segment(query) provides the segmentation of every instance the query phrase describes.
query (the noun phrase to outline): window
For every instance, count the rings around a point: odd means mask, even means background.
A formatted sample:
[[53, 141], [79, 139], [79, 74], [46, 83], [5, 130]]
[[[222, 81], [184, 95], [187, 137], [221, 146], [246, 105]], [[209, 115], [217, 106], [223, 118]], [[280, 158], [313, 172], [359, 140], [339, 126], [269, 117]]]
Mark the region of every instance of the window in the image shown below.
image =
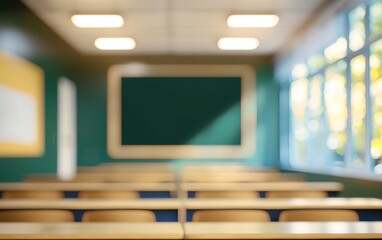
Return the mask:
[[[316, 55], [311, 56], [307, 59], [307, 63], [309, 70], [309, 72], [313, 73], [318, 71], [324, 67], [325, 65], [325, 59], [323, 55], [322, 54], [318, 54]], [[345, 47], [346, 49], [346, 46]]]
[[[318, 171], [326, 173], [340, 169], [350, 174], [357, 173], [365, 173], [374, 178], [379, 177], [371, 174], [382, 174], [382, 14], [382, 0], [369, 0], [366, 4], [354, 5], [349, 4], [349, 8], [339, 14], [334, 20], [340, 19], [341, 24], [337, 24], [332, 30], [331, 35], [340, 32], [344, 33], [336, 36], [330, 36], [333, 40], [312, 54], [306, 55], [303, 49], [297, 51], [292, 57], [304, 58], [298, 65], [291, 69], [289, 100], [290, 105], [289, 140], [289, 161], [285, 161], [291, 168]], [[348, 24], [342, 24], [345, 19]], [[326, 28], [319, 31], [325, 32]]]
[[[381, 64], [382, 56], [382, 39], [371, 45], [370, 66], [370, 93], [371, 97], [372, 131], [372, 138], [370, 151], [371, 157], [373, 160], [373, 166], [376, 172], [377, 172], [381, 165], [382, 145], [382, 62]], [[377, 173], [382, 173], [381, 171]]]
[[324, 163], [320, 160], [324, 159], [325, 155], [324, 143], [325, 139], [324, 132], [324, 122], [323, 115], [324, 111], [323, 96], [323, 77], [321, 74], [317, 74], [310, 79], [309, 93], [308, 110], [309, 112], [307, 126], [309, 133], [308, 155], [311, 156], [309, 163], [320, 168]]
[[356, 167], [360, 167], [364, 166], [365, 160], [365, 138], [366, 124], [365, 126], [366, 118], [366, 99], [365, 76], [365, 58], [362, 54], [352, 59], [350, 64], [351, 70], [351, 134], [351, 144], [352, 153], [351, 157], [352, 165]]
[[365, 42], [365, 9], [363, 6], [359, 6], [349, 12], [349, 24], [350, 28], [349, 35], [349, 46], [352, 51], [356, 51], [363, 47]]
[[292, 155], [295, 159], [296, 163], [304, 164], [304, 162], [307, 156], [307, 147], [308, 131], [306, 127], [306, 121], [308, 101], [308, 82], [306, 78], [300, 78], [292, 83], [291, 88], [291, 100], [292, 122], [291, 120], [292, 125], [290, 126], [292, 131], [291, 133], [292, 151]]
[[336, 61], [346, 56], [346, 54], [347, 42], [345, 38], [341, 37], [342, 38], [338, 38], [336, 42], [335, 42], [329, 46], [324, 50], [324, 54], [328, 63], [331, 63]]
[[328, 153], [327, 160], [331, 162], [332, 164], [341, 166], [343, 165], [346, 142], [347, 108], [346, 78], [346, 64], [344, 61], [340, 61], [335, 64], [327, 68], [325, 78], [326, 76], [324, 91], [325, 110], [326, 116], [325, 121], [327, 128], [326, 148], [328, 149]]
[[382, 13], [381, 15], [382, 9], [382, 1], [379, 1], [375, 3], [370, 7], [370, 23], [371, 37], [374, 37], [380, 34], [382, 34]]

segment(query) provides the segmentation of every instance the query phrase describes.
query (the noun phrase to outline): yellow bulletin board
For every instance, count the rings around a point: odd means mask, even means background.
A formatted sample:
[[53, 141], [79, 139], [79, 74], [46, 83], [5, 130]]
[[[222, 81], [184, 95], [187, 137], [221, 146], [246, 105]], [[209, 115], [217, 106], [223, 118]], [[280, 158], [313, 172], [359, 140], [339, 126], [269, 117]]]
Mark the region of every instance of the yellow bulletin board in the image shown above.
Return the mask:
[[26, 60], [16, 56], [0, 51], [0, 158], [5, 157], [36, 157], [41, 156], [44, 152], [44, 74], [41, 68]]

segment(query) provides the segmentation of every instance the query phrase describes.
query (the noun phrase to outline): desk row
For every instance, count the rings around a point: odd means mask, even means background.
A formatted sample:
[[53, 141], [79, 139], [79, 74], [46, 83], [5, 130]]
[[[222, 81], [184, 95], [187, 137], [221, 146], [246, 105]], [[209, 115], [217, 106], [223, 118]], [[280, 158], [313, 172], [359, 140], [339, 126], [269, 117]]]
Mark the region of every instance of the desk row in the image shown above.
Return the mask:
[[73, 212], [77, 221], [81, 221], [83, 215], [86, 211], [97, 210], [151, 210], [155, 213], [157, 221], [181, 221], [179, 222], [191, 221], [194, 212], [200, 210], [266, 210], [272, 221], [277, 221], [280, 213], [284, 210], [306, 210], [329, 209], [356, 210], [361, 221], [382, 220], [382, 200], [373, 198], [336, 198], [314, 199], [304, 199], [299, 199], [203, 199], [190, 199], [186, 200], [176, 199], [142, 199], [120, 200], [101, 200], [79, 199], [41, 200], [0, 200], [0, 210], [5, 211], [22, 209], [35, 210], [53, 210], [57, 209], [64, 210], [69, 210]]
[[0, 183], [0, 191], [38, 191], [43, 189], [46, 190], [71, 191], [145, 191], [168, 192], [185, 191], [183, 192], [202, 191], [318, 191], [337, 192], [342, 191], [344, 187], [343, 184], [335, 182], [274, 182], [252, 183], [184, 183], [180, 184], [170, 183], [71, 183], [63, 182], [51, 183], [45, 182], [47, 183]]
[[278, 239], [382, 239], [382, 222], [279, 222], [257, 223], [236, 223], [228, 222], [226, 223], [186, 223], [183, 225], [179, 223], [0, 223], [0, 239], [75, 239], [173, 239]]
[[[131, 183], [155, 183], [178, 182], [176, 181], [185, 182], [205, 182], [212, 183], [247, 182], [284, 182], [286, 181], [301, 182], [305, 181], [303, 175], [293, 173], [267, 172], [234, 171], [224, 172], [212, 171], [207, 173], [205, 172], [197, 172], [194, 171], [190, 172], [175, 173], [169, 172], [94, 172], [81, 172], [76, 174], [76, 176], [69, 182], [90, 182], [97, 183], [108, 182]], [[25, 182], [63, 182], [54, 174], [38, 174], [34, 175], [28, 175], [22, 180]]]
[[56, 191], [48, 190], [50, 191], [8, 191], [0, 192], [1, 199], [62, 199], [67, 198], [90, 199], [118, 199], [116, 200], [155, 198], [171, 198], [176, 197], [184, 199], [185, 198], [210, 199], [250, 199], [265, 198], [269, 199], [292, 198], [326, 198], [335, 194], [324, 191], [269, 191], [265, 192], [249, 191], [202, 191], [177, 193], [171, 192], [149, 192], [127, 191], [80, 191], [76, 192]]
[[[0, 212], [0, 222], [89, 222], [159, 222], [154, 211], [148, 210], [94, 210], [84, 211], [79, 215], [73, 212], [66, 210], [6, 210]], [[200, 210], [193, 212], [191, 222], [268, 222], [272, 220], [270, 214], [264, 210]], [[356, 210], [340, 209], [300, 210], [282, 210], [279, 215], [274, 221], [360, 221], [360, 217]]]

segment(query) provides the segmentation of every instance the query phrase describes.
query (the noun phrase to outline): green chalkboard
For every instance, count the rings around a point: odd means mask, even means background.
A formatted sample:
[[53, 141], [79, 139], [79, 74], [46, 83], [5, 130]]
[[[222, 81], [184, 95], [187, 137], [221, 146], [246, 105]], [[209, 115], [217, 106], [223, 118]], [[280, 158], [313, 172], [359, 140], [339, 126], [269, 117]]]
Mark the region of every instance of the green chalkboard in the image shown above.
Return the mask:
[[121, 83], [121, 125], [122, 129], [121, 140], [122, 145], [241, 145], [241, 110], [240, 106], [241, 92], [241, 77], [123, 77]]

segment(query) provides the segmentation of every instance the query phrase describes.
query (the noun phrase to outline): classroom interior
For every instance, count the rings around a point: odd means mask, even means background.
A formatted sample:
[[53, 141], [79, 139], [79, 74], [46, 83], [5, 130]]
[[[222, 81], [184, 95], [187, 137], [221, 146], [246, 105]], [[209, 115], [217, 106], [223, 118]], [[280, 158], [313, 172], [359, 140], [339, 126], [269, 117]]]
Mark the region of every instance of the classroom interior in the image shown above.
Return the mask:
[[[75, 221], [94, 221], [90, 213], [94, 210], [138, 211], [134, 217], [148, 223], [153, 216], [138, 210], [155, 212], [154, 221], [166, 222], [174, 235], [162, 235], [160, 227], [141, 225], [153, 231], [152, 236], [132, 225], [115, 231], [136, 232], [137, 239], [229, 239], [238, 234], [225, 224], [205, 229], [192, 221], [215, 222], [224, 217], [219, 211], [231, 211], [232, 220], [261, 222], [241, 213], [235, 218], [235, 211], [255, 212], [259, 218], [265, 212], [265, 221], [280, 221], [284, 209], [325, 209], [341, 211], [325, 215], [347, 215], [340, 210], [356, 210], [361, 221], [370, 221], [377, 237], [381, 238], [382, 204], [382, 135], [381, 130], [382, 62], [382, 0], [317, 0], [313, 1], [291, 0], [220, 0], [191, 1], [181, 0], [1, 0], [0, 5], [0, 141], [0, 221], [4, 218], [1, 214], [12, 210], [72, 210]], [[76, 27], [72, 15], [116, 14], [122, 18], [122, 26], [112, 29], [101, 27]], [[256, 14], [277, 16], [274, 27], [250, 26], [236, 28], [228, 26], [227, 17], [233, 14], [242, 15]], [[96, 43], [99, 37], [129, 37], [132, 50], [102, 49]], [[293, 197], [313, 199], [281, 204], [282, 191], [311, 192], [319, 189], [318, 195]], [[241, 41], [227, 50], [218, 49], [223, 38], [249, 38], [249, 49], [234, 49], [247, 44]], [[23, 191], [34, 191], [47, 196], [37, 208], [35, 203], [17, 199]], [[49, 199], [50, 194], [41, 190], [61, 191], [59, 198], [83, 198], [84, 202], [73, 203]], [[102, 197], [120, 199], [108, 205], [91, 200], [99, 197], [94, 191], [119, 192]], [[236, 226], [251, 235], [247, 239], [259, 238], [253, 224], [244, 223]], [[281, 229], [258, 225], [272, 238], [280, 239]], [[0, 222], [0, 237], [21, 237]], [[105, 225], [99, 234], [109, 234], [119, 227]], [[62, 85], [69, 85], [68, 99], [61, 98]], [[54, 227], [40, 236], [55, 238]], [[270, 203], [261, 200], [273, 194], [280, 195]], [[87, 237], [76, 235], [79, 239], [96, 237], [97, 231], [87, 233]], [[84, 233], [76, 226], [69, 226], [72, 233]], [[204, 216], [201, 210], [214, 212], [212, 216]], [[223, 232], [217, 237], [210, 232], [216, 229]], [[217, 202], [208, 202], [208, 198], [224, 198]], [[34, 235], [26, 228], [24, 237]], [[354, 237], [354, 232], [338, 238]], [[361, 232], [363, 228], [346, 227]], [[333, 238], [322, 233], [319, 238]], [[172, 225], [178, 221], [187, 225]], [[322, 226], [312, 226], [313, 232]], [[65, 129], [73, 134], [66, 136]]]

